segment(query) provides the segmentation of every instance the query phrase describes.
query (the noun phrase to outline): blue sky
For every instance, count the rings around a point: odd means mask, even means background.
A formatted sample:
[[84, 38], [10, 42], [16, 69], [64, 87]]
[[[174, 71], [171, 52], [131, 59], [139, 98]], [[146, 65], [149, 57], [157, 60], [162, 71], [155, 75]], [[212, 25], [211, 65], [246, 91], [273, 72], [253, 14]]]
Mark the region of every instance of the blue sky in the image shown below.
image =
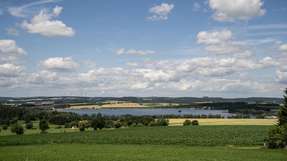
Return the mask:
[[91, 96], [206, 96], [238, 97], [259, 96], [280, 97], [287, 83], [287, 15], [287, 1], [283, 0], [212, 0], [185, 0], [177, 1], [147, 0], [141, 1], [127, 0], [123, 1], [107, 0], [103, 1], [97, 0], [20, 0], [1, 0], [0, 8], [0, 96], [43, 96], [66, 95]]

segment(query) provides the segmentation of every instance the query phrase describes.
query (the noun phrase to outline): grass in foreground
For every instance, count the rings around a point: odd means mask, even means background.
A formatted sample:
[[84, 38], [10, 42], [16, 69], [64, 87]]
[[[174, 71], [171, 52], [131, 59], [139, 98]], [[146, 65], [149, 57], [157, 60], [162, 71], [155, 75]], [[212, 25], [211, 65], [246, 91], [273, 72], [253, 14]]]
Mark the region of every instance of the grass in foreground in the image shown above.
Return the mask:
[[0, 136], [0, 146], [11, 145], [21, 145], [44, 144], [53, 144], [72, 143], [103, 144], [142, 144], [165, 145], [178, 145], [201, 146], [224, 146], [228, 145], [245, 146], [262, 146], [264, 142], [264, 139], [267, 135], [270, 126], [191, 126], [187, 127], [146, 127], [126, 128], [110, 130], [92, 131], [84, 132], [44, 134], [35, 134], [19, 136]]
[[0, 149], [0, 161], [72, 161], [282, 161], [286, 160], [287, 153], [283, 150], [253, 149], [244, 149], [225, 147], [194, 147], [178, 146], [156, 145], [109, 145], [105, 144], [99, 145], [95, 144], [91, 145], [85, 144], [63, 144], [55, 145], [43, 145], [21, 146], [10, 146]]

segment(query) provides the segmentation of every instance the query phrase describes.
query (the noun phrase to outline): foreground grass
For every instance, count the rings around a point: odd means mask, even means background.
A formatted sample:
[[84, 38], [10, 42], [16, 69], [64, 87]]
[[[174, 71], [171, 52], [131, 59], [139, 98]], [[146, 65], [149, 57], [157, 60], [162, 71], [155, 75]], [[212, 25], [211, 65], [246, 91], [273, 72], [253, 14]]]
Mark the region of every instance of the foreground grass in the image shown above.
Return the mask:
[[142, 144], [165, 145], [178, 145], [201, 146], [224, 146], [228, 145], [245, 146], [262, 146], [264, 142], [264, 139], [267, 135], [270, 126], [191, 126], [187, 127], [143, 127], [127, 128], [108, 130], [80, 132], [68, 133], [61, 133], [35, 134], [19, 136], [0, 136], [0, 146], [11, 145], [21, 145], [44, 144], [78, 143], [95, 144]]
[[41, 145], [19, 146], [11, 146], [0, 148], [0, 161], [285, 161], [287, 155], [286, 151], [282, 150], [252, 149], [221, 147], [194, 147], [178, 146], [156, 145], [110, 145], [104, 144], [100, 145], [94, 144], [63, 144], [55, 145]]

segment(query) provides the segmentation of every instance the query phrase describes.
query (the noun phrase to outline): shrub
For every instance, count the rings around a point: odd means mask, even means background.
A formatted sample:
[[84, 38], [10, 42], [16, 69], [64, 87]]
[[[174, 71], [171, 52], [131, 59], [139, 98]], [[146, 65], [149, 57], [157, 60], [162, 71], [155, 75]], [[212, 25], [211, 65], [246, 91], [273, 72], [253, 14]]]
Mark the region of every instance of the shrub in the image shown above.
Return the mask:
[[185, 120], [183, 123], [183, 126], [188, 126], [192, 124], [193, 123], [189, 120]]
[[190, 123], [194, 126], [199, 125], [199, 124], [198, 120], [194, 120]]
[[11, 131], [12, 133], [16, 133], [16, 135], [20, 135], [24, 134], [24, 129], [22, 125], [18, 123], [15, 124], [11, 126]]
[[120, 128], [122, 125], [120, 121], [116, 121], [118, 122], [115, 122], [114, 127], [116, 128]]
[[8, 124], [7, 126], [6, 124], [2, 126], [3, 131], [4, 130], [7, 130], [8, 128]]
[[149, 124], [151, 125], [149, 126], [168, 126], [169, 122], [167, 119], [161, 118], [159, 119], [155, 120]]
[[105, 123], [105, 128], [114, 128], [114, 121], [110, 120], [106, 120]]
[[27, 122], [26, 125], [26, 129], [32, 129], [33, 128], [33, 124], [30, 120], [30, 122]]
[[162, 119], [158, 119], [157, 122], [159, 126], [168, 126], [169, 122], [167, 119], [161, 118]]
[[86, 130], [84, 129], [89, 127], [89, 122], [87, 120], [83, 120], [78, 122], [78, 127], [80, 131], [84, 131]]
[[44, 133], [45, 133], [48, 128], [49, 130], [49, 125], [47, 120], [42, 119], [43, 120], [40, 120], [39, 124], [39, 128], [43, 134]]

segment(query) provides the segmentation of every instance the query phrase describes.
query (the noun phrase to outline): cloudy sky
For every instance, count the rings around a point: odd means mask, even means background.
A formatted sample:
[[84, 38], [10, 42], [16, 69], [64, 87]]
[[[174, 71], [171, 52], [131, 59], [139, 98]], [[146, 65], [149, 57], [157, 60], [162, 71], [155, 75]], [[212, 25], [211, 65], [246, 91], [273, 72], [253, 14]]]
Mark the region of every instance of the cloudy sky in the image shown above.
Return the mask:
[[84, 0], [0, 0], [0, 96], [53, 96], [66, 95], [89, 96], [196, 96], [246, 97], [253, 96], [281, 97], [283, 89], [287, 87], [287, 0], [173, 0]]

